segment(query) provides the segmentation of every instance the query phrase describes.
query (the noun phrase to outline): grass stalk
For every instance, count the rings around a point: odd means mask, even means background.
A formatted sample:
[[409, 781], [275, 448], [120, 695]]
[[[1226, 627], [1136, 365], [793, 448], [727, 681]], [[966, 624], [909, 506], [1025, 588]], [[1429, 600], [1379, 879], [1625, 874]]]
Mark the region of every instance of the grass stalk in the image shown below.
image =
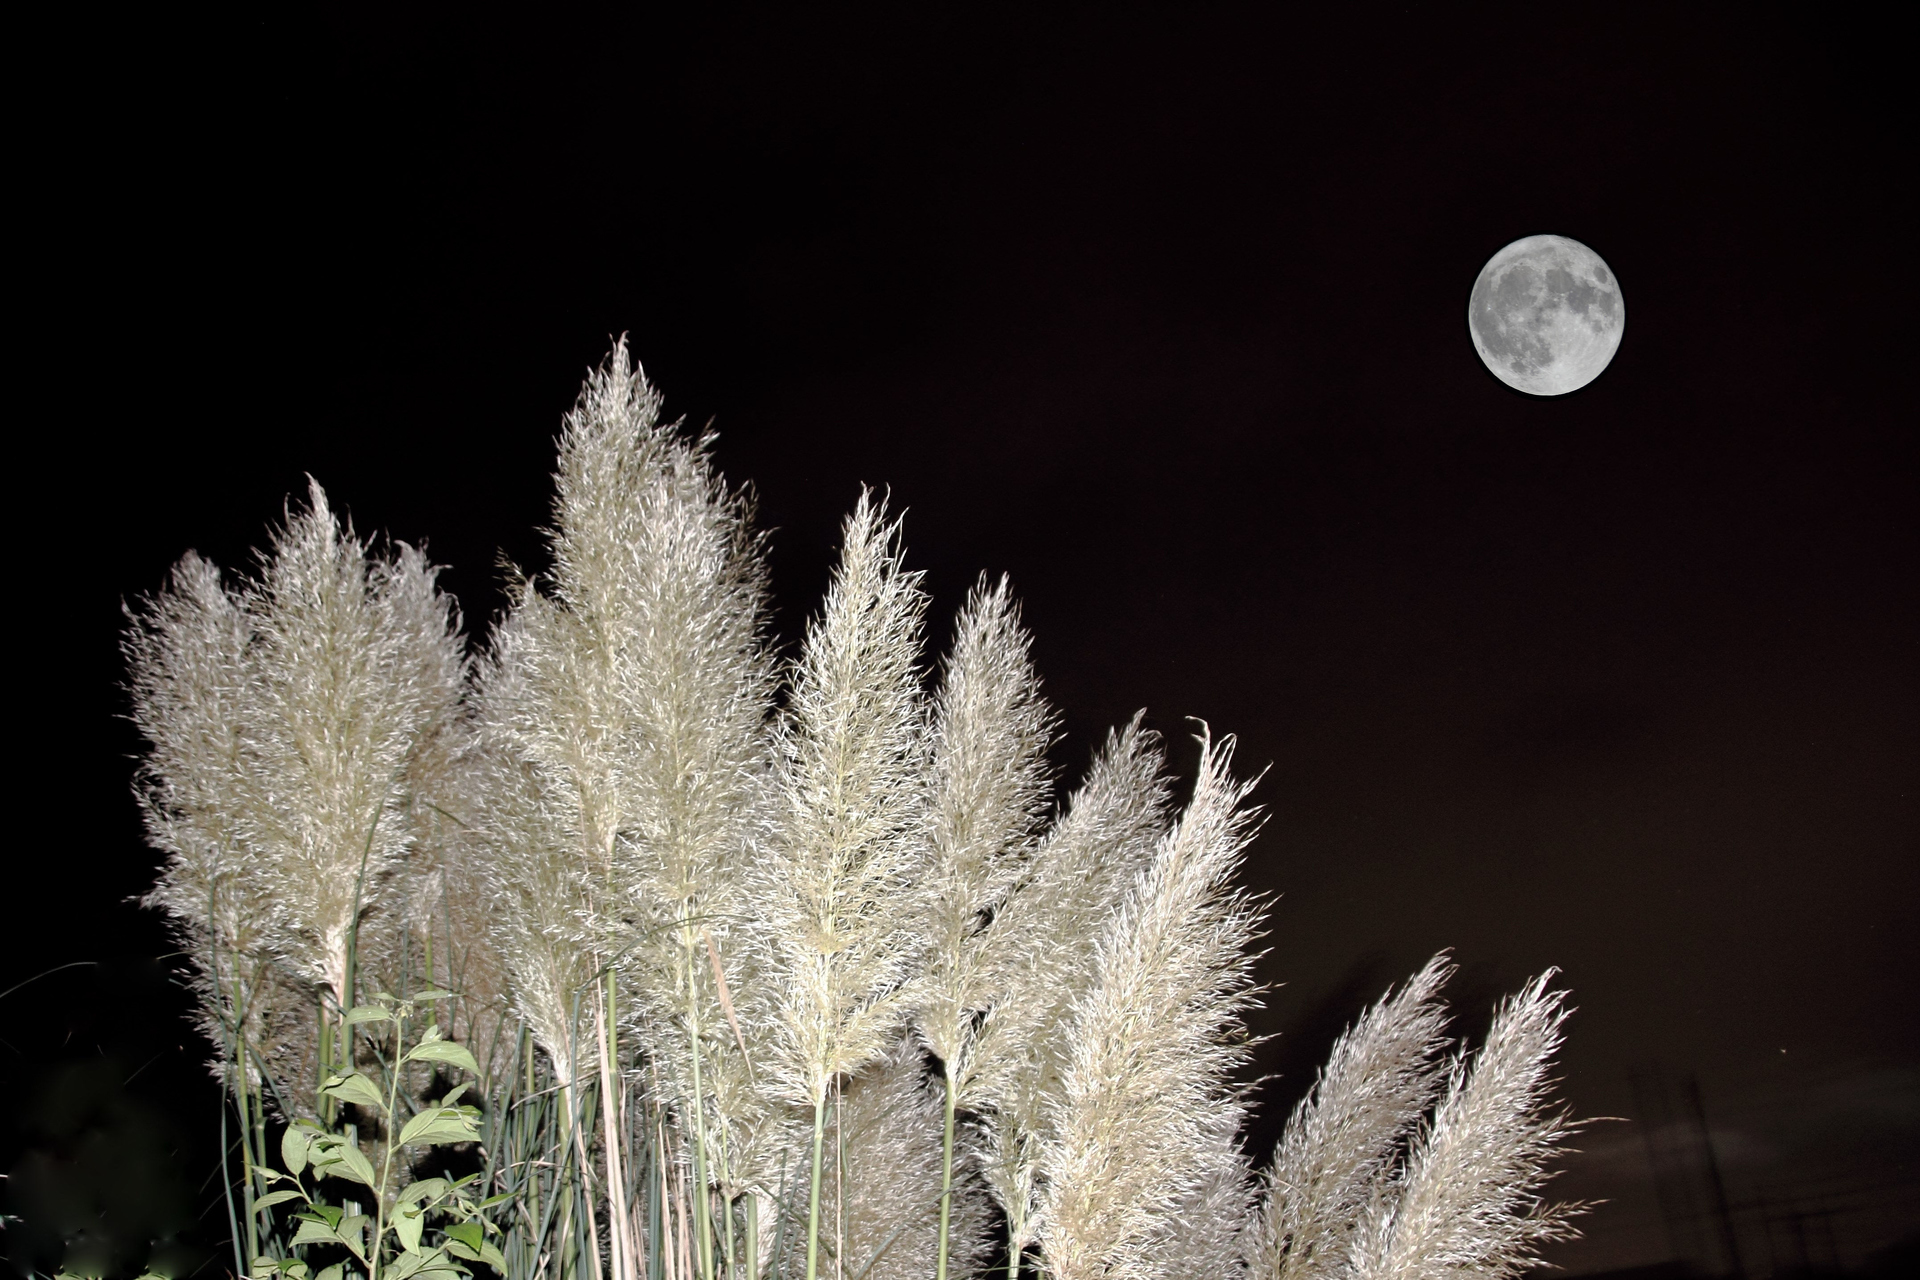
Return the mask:
[[657, 1152], [658, 1180], [664, 1246], [661, 1251], [664, 1270], [669, 1274], [677, 1272], [678, 1242], [671, 1202], [671, 1181], [667, 1158], [664, 1125], [656, 1125], [658, 1143]]
[[[220, 1101], [221, 1149], [221, 1174], [230, 1228], [230, 1239], [235, 1259], [235, 1276], [248, 1274], [248, 1264], [251, 1260], [242, 1258], [242, 1233], [236, 1218], [236, 1207], [234, 1203], [228, 1161], [229, 1142], [227, 1132], [228, 1100], [223, 1096]], [[250, 1215], [248, 1224], [250, 1231], [254, 1224]]]
[[[367, 1254], [368, 1280], [379, 1280], [381, 1247], [386, 1224], [387, 1202], [386, 1190], [391, 1183], [393, 1159], [397, 1144], [394, 1139], [400, 1081], [404, 1072], [404, 1063], [396, 1062], [394, 1068], [388, 1072], [388, 1092], [386, 1112], [389, 1127], [379, 1186], [373, 1189], [375, 1204], [375, 1223]], [[406, 1019], [402, 1017], [395, 1022], [395, 1053], [398, 1058], [406, 1042]]]
[[823, 1095], [815, 1101], [812, 1147], [809, 1204], [806, 1280], [818, 1280], [819, 1217], [826, 1105]]
[[[686, 971], [688, 1002], [688, 1027], [692, 1081], [693, 1120], [695, 1129], [693, 1150], [694, 1186], [689, 1208], [695, 1217], [691, 1225], [695, 1233], [695, 1250], [702, 1280], [713, 1280], [714, 1255], [706, 1148], [700, 1030], [695, 968], [689, 959]], [[691, 957], [693, 940], [690, 929], [682, 924], [683, 955]]]
[[759, 1235], [758, 1210], [759, 1195], [749, 1190], [743, 1207], [744, 1217], [744, 1280], [759, 1280], [758, 1256]]
[[635, 1280], [629, 1255], [633, 1243], [628, 1226], [627, 1202], [617, 1127], [614, 1056], [617, 1052], [617, 1028], [611, 1025], [615, 1012], [615, 976], [610, 966], [606, 973], [605, 1003], [596, 1000], [595, 1015], [602, 1097], [600, 1101], [606, 1175], [605, 1193], [609, 1212], [609, 1251], [613, 1280]]
[[246, 1216], [245, 1231], [248, 1266], [259, 1255], [258, 1220], [255, 1208], [255, 1183], [252, 1118], [248, 1104], [247, 1063], [243, 1017], [243, 1005], [238, 977], [233, 982], [233, 1008], [235, 1012], [235, 1103], [239, 1118], [242, 1162], [242, 1208]]
[[[593, 1280], [603, 1280], [598, 1247], [599, 1234], [593, 1196], [589, 1185], [590, 1165], [584, 1134], [590, 1123], [584, 1114], [587, 1104], [584, 1090], [577, 1088], [575, 1082], [569, 1081], [564, 1087], [569, 1134], [576, 1158], [576, 1188], [583, 1214], [587, 1239], [577, 1251], [584, 1252], [589, 1260]], [[578, 1232], [581, 1223], [576, 1222], [574, 1233]], [[576, 1253], [575, 1272], [579, 1268]]]
[[948, 1268], [953, 1172], [953, 1151], [957, 1092], [957, 1088], [950, 1064], [943, 1064], [945, 1091], [942, 1188], [940, 1200], [939, 1229], [936, 1271], [936, 1280], [946, 1280]]

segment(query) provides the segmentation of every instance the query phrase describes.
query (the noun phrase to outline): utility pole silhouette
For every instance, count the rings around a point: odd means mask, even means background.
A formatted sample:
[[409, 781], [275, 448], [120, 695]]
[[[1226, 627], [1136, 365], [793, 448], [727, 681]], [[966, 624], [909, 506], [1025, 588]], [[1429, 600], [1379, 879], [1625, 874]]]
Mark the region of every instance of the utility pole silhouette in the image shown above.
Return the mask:
[[1674, 1254], [1713, 1275], [1745, 1280], [1746, 1273], [1723, 1176], [1706, 1119], [1698, 1079], [1689, 1073], [1676, 1080], [1656, 1064], [1634, 1069], [1631, 1079], [1661, 1209]]

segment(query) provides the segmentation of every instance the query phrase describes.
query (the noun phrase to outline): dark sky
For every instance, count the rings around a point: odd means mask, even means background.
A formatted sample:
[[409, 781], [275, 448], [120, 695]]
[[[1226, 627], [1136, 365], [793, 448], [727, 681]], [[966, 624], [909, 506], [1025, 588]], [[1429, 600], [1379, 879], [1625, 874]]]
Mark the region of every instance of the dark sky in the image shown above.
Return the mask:
[[[0, 1005], [16, 1242], [84, 1225], [111, 1239], [173, 1232], [210, 1167], [215, 1104], [164, 978], [164, 931], [125, 901], [154, 875], [131, 802], [116, 612], [190, 547], [237, 567], [310, 472], [362, 528], [427, 542], [477, 629], [499, 608], [500, 558], [538, 567], [554, 431], [583, 374], [624, 331], [675, 414], [716, 427], [728, 476], [755, 482], [773, 539], [781, 634], [794, 638], [826, 577], [838, 521], [864, 483], [890, 486], [936, 598], [936, 636], [978, 571], [1013, 575], [1077, 770], [1106, 728], [1144, 706], [1190, 770], [1189, 715], [1236, 734], [1269, 816], [1246, 881], [1281, 895], [1270, 916], [1264, 1145], [1342, 1022], [1441, 946], [1456, 949], [1463, 1030], [1532, 972], [1558, 964], [1579, 1005], [1564, 1058], [1565, 1096], [1597, 1126], [1561, 1187], [1611, 1200], [1555, 1258], [1576, 1273], [1670, 1257], [1644, 1131], [1696, 1079], [1749, 1271], [1792, 1260], [1777, 1222], [1799, 1211], [1849, 1265], [1920, 1225], [1916, 612], [1911, 135], [1897, 126], [1895, 41], [1875, 27], [1697, 8], [1688, 12], [1341, 6], [1337, 22], [1261, 8], [957, 6], [944, 16], [749, 10], [478, 21], [469, 6], [329, 7], [288, 18], [83, 20], [23, 36], [16, 53], [39, 78], [14, 166], [18, 408], [11, 419], [18, 760], [2, 987], [74, 960]], [[1474, 273], [1504, 243], [1543, 230], [1587, 242], [1620, 277], [1630, 324], [1612, 368], [1580, 393], [1541, 400], [1504, 389], [1478, 363], [1463, 324]]]

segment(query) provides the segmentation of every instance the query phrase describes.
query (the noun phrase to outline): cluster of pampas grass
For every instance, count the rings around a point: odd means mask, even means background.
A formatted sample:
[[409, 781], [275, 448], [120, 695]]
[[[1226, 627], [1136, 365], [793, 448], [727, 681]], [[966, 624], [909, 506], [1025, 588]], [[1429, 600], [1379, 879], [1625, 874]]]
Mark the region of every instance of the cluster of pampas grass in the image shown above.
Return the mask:
[[[190, 554], [164, 589], [131, 609], [127, 645], [135, 719], [149, 744], [138, 779], [149, 835], [168, 863], [149, 900], [177, 920], [242, 1127], [247, 1224], [269, 1126], [312, 1115], [329, 1071], [386, 1068], [392, 1049], [346, 1015], [375, 988], [455, 991], [443, 1030], [482, 1062], [483, 1144], [465, 1156], [500, 1190], [508, 1269], [518, 1275], [672, 1278], [1018, 1276], [1339, 1280], [1514, 1274], [1578, 1209], [1542, 1199], [1550, 1161], [1573, 1127], [1548, 1096], [1565, 1005], [1544, 974], [1498, 1010], [1487, 1043], [1469, 1055], [1447, 1040], [1443, 956], [1370, 1008], [1342, 1039], [1263, 1170], [1242, 1146], [1260, 903], [1235, 885], [1257, 818], [1227, 739], [1200, 732], [1193, 790], [1179, 807], [1160, 742], [1138, 719], [1116, 730], [1057, 810], [1047, 755], [1057, 735], [1009, 584], [983, 580], [962, 607], [945, 660], [925, 663], [926, 596], [882, 496], [859, 497], [825, 601], [788, 660], [770, 645], [764, 551], [748, 494], [718, 476], [709, 439], [661, 420], [659, 398], [620, 346], [587, 383], [561, 434], [550, 574], [516, 580], [510, 608], [472, 661], [430, 563], [409, 546], [377, 550], [338, 522], [317, 485], [238, 586]], [[395, 1082], [394, 1096], [424, 1108], [436, 1086], [424, 1077]]]

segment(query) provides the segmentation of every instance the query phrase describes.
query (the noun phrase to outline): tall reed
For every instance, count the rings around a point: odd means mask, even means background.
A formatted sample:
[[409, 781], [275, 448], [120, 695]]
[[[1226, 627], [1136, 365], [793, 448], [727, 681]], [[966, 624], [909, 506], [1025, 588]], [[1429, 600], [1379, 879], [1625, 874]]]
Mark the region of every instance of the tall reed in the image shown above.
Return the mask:
[[977, 586], [962, 611], [933, 712], [927, 908], [929, 943], [918, 1028], [940, 1067], [944, 1095], [940, 1223], [935, 1265], [935, 1280], [947, 1280], [953, 1199], [957, 1110], [977, 1105], [974, 1047], [977, 1034], [993, 1006], [1007, 997], [1009, 984], [1002, 955], [1009, 934], [990, 930], [1028, 866], [1049, 795], [1045, 754], [1053, 733], [1053, 719], [1042, 698], [1007, 579]]
[[898, 522], [888, 520], [882, 501], [864, 493], [845, 527], [841, 560], [793, 672], [789, 709], [781, 733], [782, 819], [766, 865], [764, 902], [778, 1033], [766, 1074], [782, 1100], [811, 1112], [806, 1280], [818, 1275], [822, 1178], [829, 1096], [835, 1084], [879, 1057], [906, 1013], [927, 948], [924, 905], [927, 813], [926, 761], [929, 744], [917, 662], [925, 599], [917, 575], [903, 569]]
[[[863, 491], [848, 519], [827, 596], [788, 660], [771, 648], [765, 547], [746, 493], [716, 471], [712, 439], [671, 421], [622, 341], [586, 382], [561, 431], [549, 573], [511, 582], [511, 605], [470, 662], [455, 609], [420, 552], [360, 541], [318, 489], [275, 532], [254, 576], [232, 583], [190, 553], [160, 592], [131, 606], [126, 643], [134, 717], [148, 743], [137, 786], [150, 840], [168, 859], [149, 900], [177, 922], [234, 1120], [235, 1271], [324, 1280], [492, 1269], [513, 1280], [934, 1280], [981, 1275], [1000, 1235], [1008, 1280], [1034, 1265], [1055, 1280], [1376, 1280], [1521, 1271], [1579, 1208], [1544, 1202], [1548, 1164], [1574, 1127], [1551, 1105], [1549, 1071], [1567, 1011], [1545, 974], [1504, 1005], [1478, 1053], [1447, 1056], [1444, 955], [1361, 1014], [1259, 1172], [1242, 1142], [1259, 903], [1235, 886], [1258, 819], [1231, 768], [1232, 742], [1202, 731], [1192, 795], [1175, 814], [1162, 748], [1141, 717], [1114, 731], [1056, 812], [1047, 755], [1056, 733], [1009, 583], [982, 578], [958, 613], [951, 651], [931, 670], [922, 655], [927, 596], [883, 497]], [[288, 1165], [294, 1149], [324, 1153], [312, 1170]]]
[[1252, 785], [1230, 777], [1232, 738], [1217, 744], [1203, 734], [1197, 780], [1187, 809], [1161, 840], [1099, 936], [1091, 985], [1074, 1000], [1060, 1091], [1047, 1101], [1048, 1134], [1041, 1144], [1040, 1235], [1049, 1273], [1061, 1279], [1153, 1276], [1159, 1240], [1182, 1229], [1176, 1212], [1238, 1158], [1231, 1141], [1244, 1107], [1232, 1076], [1251, 1053], [1238, 1021], [1253, 999], [1251, 949], [1258, 917], [1252, 902], [1232, 884], [1233, 871], [1251, 834], [1252, 816], [1240, 805]]

